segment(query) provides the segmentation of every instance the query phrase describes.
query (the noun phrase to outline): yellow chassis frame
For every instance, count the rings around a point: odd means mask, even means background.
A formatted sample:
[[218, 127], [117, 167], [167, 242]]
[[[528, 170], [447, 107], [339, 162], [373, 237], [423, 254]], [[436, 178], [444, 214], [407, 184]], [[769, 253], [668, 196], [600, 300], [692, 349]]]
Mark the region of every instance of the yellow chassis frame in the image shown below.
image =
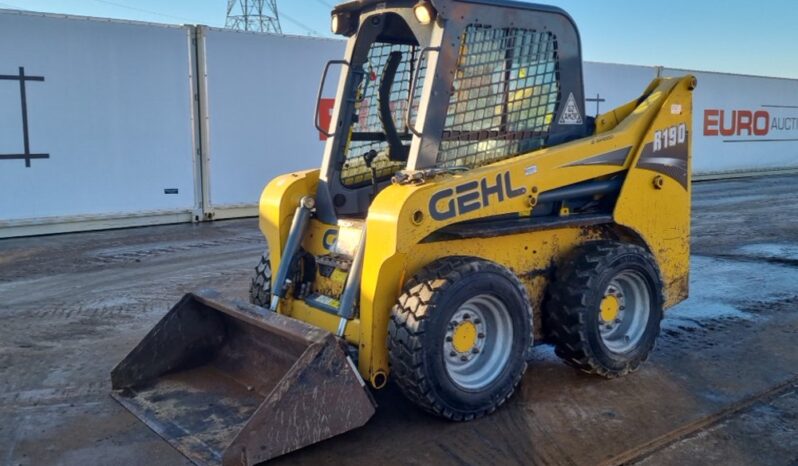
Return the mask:
[[[550, 277], [549, 270], [574, 247], [594, 239], [613, 238], [642, 245], [654, 255], [663, 279], [666, 309], [687, 298], [689, 263], [692, 92], [696, 82], [693, 76], [678, 78], [658, 78], [651, 83], [641, 98], [597, 117], [594, 136], [536, 151], [458, 174], [439, 176], [422, 184], [394, 184], [383, 189], [371, 204], [366, 221], [367, 234], [359, 302], [359, 316], [347, 323], [343, 338], [359, 348], [358, 370], [374, 386], [389, 373], [386, 339], [390, 312], [407, 278], [438, 258], [455, 255], [480, 257], [511, 269], [527, 288], [534, 313], [535, 341], [541, 340], [541, 305]], [[529, 216], [540, 194], [588, 180], [600, 179], [627, 172], [610, 224], [599, 227], [570, 226], [491, 237], [424, 242], [431, 234], [451, 224], [504, 215]], [[260, 197], [260, 227], [268, 242], [272, 271], [277, 269], [294, 212], [302, 197], [315, 194], [320, 170], [284, 174], [270, 182]], [[509, 186], [526, 188], [525, 195], [489, 203], [474, 211], [443, 220], [435, 220], [428, 214], [431, 196], [470, 181], [495, 180], [497, 176], [508, 176]], [[335, 333], [341, 319], [290, 297], [282, 301], [277, 311]], [[324, 233], [337, 226], [311, 220], [301, 246], [311, 254], [324, 254]], [[686, 174], [681, 178], [668, 169], [668, 161], [658, 162], [656, 151], [664, 142], [678, 145], [670, 148], [686, 161]], [[629, 148], [627, 156], [616, 164], [604, 163], [601, 156]], [[675, 134], [679, 127], [685, 134]]]

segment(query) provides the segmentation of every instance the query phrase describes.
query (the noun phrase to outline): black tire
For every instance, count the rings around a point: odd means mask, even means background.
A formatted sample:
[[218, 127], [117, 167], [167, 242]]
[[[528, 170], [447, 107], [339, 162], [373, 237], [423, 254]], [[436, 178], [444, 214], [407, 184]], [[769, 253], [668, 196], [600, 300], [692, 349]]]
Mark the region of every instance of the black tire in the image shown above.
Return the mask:
[[[651, 254], [640, 246], [609, 241], [598, 241], [585, 244], [575, 250], [572, 256], [563, 261], [551, 286], [545, 318], [547, 330], [555, 346], [555, 353], [568, 364], [587, 373], [613, 378], [622, 376], [634, 371], [646, 360], [653, 349], [659, 333], [663, 310], [662, 282], [655, 260]], [[638, 277], [639, 283], [648, 289], [648, 299], [639, 299], [640, 305], [648, 304], [648, 312], [636, 311], [640, 308], [636, 303], [628, 315], [648, 316], [644, 319], [638, 316], [638, 323], [625, 329], [626, 321], [615, 320], [611, 323], [605, 323], [600, 306], [620, 276]], [[637, 334], [633, 341], [626, 335], [622, 336], [630, 347], [622, 351], [615, 351], [608, 346], [615, 343], [605, 343], [607, 337], [602, 335], [602, 328], [607, 333], [615, 325], [621, 333]]]
[[[428, 412], [455, 421], [471, 420], [493, 412], [510, 397], [519, 383], [527, 367], [524, 355], [531, 341], [531, 311], [527, 293], [514, 274], [504, 267], [481, 259], [466, 257], [451, 257], [436, 261], [423, 269], [406, 283], [404, 291], [391, 311], [388, 340], [389, 355], [393, 378], [406, 397]], [[502, 354], [503, 362], [493, 364], [480, 363], [482, 367], [491, 367], [491, 376], [484, 379], [485, 386], [478, 389], [466, 389], [455, 381], [445, 361], [444, 344], [453, 345], [448, 335], [453, 331], [449, 320], [463, 315], [462, 304], [485, 298], [499, 304], [504, 328], [511, 328], [512, 337], [495, 338], [504, 344], [490, 343], [490, 335], [480, 334], [482, 353], [475, 352], [474, 358], [485, 357], [485, 362], [495, 361], [491, 354]]]
[[249, 298], [251, 303], [262, 307], [269, 308], [271, 297], [271, 272], [270, 263], [266, 252], [264, 253], [255, 269], [255, 273], [250, 283]]

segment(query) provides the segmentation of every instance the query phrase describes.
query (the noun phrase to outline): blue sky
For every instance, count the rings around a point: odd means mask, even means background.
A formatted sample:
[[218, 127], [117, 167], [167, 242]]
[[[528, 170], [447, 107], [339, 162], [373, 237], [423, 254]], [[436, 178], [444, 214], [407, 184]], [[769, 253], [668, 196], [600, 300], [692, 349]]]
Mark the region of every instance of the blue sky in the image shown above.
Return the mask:
[[[791, 0], [728, 0], [724, 2], [685, 0], [652, 1], [648, 0], [552, 0], [547, 2], [565, 8], [575, 19], [581, 30], [585, 60], [647, 65], [798, 78], [798, 55], [794, 52], [796, 42], [793, 33], [798, 25], [798, 3]], [[224, 26], [226, 0], [0, 0], [0, 8], [10, 8], [168, 23], [193, 23]], [[334, 0], [278, 0], [278, 7], [282, 15], [282, 26], [285, 33], [329, 37], [329, 10]]]

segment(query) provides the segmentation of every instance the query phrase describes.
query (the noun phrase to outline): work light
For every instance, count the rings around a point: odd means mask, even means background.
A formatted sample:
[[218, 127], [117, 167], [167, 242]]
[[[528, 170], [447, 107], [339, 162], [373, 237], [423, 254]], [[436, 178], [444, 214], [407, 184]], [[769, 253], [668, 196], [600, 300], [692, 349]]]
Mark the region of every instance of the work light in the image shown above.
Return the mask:
[[334, 34], [338, 34], [339, 32], [340, 22], [339, 15], [332, 15], [331, 20], [331, 29]]
[[334, 34], [341, 35], [348, 35], [352, 33], [354, 28], [354, 23], [352, 15], [348, 13], [339, 13], [331, 15], [331, 29]]
[[421, 1], [414, 6], [414, 13], [417, 19], [421, 24], [425, 25], [430, 23], [434, 19], [435, 11], [429, 3], [425, 1]]

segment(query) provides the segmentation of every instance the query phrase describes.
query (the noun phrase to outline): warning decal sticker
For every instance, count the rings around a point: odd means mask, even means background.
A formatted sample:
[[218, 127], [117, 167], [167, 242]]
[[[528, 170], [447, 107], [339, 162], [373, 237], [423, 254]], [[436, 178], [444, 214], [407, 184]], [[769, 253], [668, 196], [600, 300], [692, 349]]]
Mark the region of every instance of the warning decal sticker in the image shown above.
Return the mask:
[[558, 123], [561, 125], [579, 125], [583, 123], [582, 117], [575, 99], [573, 93], [570, 93], [565, 105]]

